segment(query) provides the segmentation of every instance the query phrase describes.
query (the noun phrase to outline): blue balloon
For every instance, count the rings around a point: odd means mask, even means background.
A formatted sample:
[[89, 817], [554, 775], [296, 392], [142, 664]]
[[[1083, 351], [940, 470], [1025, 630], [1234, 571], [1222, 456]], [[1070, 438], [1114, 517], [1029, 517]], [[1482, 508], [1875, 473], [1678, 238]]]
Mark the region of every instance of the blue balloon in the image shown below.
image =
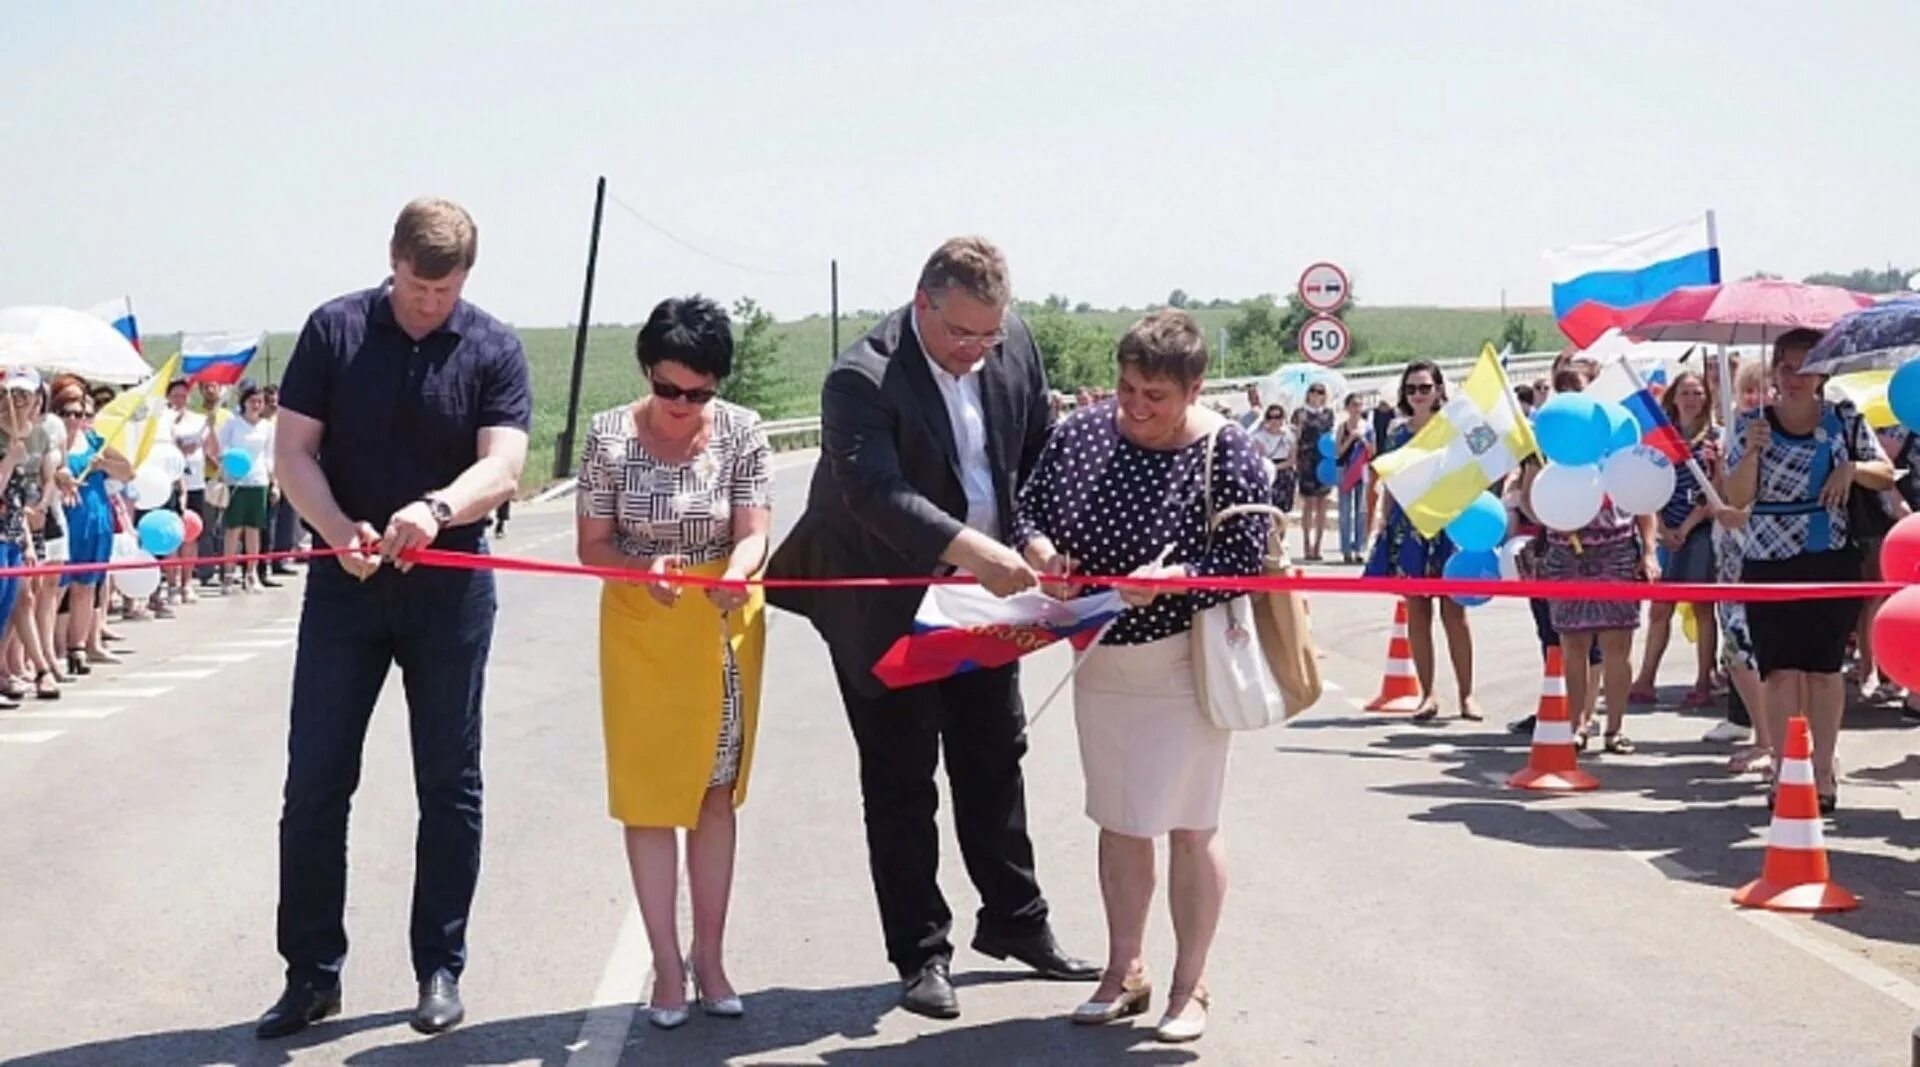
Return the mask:
[[1317, 440], [1318, 454], [1329, 459], [1335, 458], [1335, 442], [1331, 433], [1321, 433]]
[[1577, 393], [1559, 393], [1549, 399], [1534, 415], [1534, 428], [1536, 439], [1550, 461], [1567, 466], [1582, 466], [1597, 463], [1611, 437], [1611, 423], [1594, 400]]
[[1469, 504], [1463, 512], [1446, 525], [1445, 532], [1457, 548], [1469, 553], [1490, 552], [1502, 543], [1508, 524], [1507, 510], [1493, 494], [1484, 492]]
[[1332, 458], [1323, 456], [1316, 469], [1317, 480], [1324, 485], [1329, 486], [1334, 485], [1338, 477], [1338, 471]]
[[139, 520], [137, 530], [140, 547], [157, 558], [167, 556], [181, 547], [185, 537], [185, 528], [182, 518], [172, 511], [163, 509], [150, 512]]
[[1599, 410], [1608, 423], [1608, 439], [1603, 451], [1603, 456], [1609, 456], [1616, 452], [1631, 448], [1640, 443], [1641, 435], [1639, 424], [1623, 405], [1612, 401], [1598, 403]]
[[253, 468], [253, 459], [249, 452], [237, 449], [226, 452], [221, 458], [221, 469], [228, 480], [237, 482], [246, 478]]
[[1896, 419], [1906, 428], [1915, 432], [1920, 432], [1920, 359], [1900, 365], [1890, 380], [1887, 390], [1888, 403]]
[[[1498, 556], [1492, 551], [1457, 551], [1447, 558], [1441, 574], [1446, 579], [1465, 580], [1497, 580], [1501, 578]], [[1486, 603], [1492, 598], [1487, 596], [1464, 596], [1456, 595], [1451, 598], [1462, 606], [1473, 607]]]

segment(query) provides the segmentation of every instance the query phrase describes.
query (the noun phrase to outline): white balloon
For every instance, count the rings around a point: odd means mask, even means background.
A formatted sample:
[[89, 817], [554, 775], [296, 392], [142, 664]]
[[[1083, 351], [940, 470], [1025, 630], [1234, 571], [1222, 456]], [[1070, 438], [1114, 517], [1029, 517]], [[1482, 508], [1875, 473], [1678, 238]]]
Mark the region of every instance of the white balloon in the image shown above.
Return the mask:
[[1548, 463], [1534, 479], [1531, 489], [1530, 503], [1535, 516], [1548, 527], [1565, 532], [1577, 531], [1593, 520], [1602, 505], [1604, 492], [1602, 484], [1601, 468], [1597, 465], [1570, 466]]
[[174, 479], [159, 467], [149, 462], [138, 470], [130, 487], [134, 501], [142, 510], [155, 510], [164, 506], [171, 497]]
[[170, 481], [178, 479], [184, 475], [186, 468], [185, 457], [175, 445], [169, 442], [161, 442], [155, 444], [150, 450], [143, 466], [155, 466], [166, 473]]
[[1532, 539], [1526, 535], [1509, 539], [1500, 549], [1498, 553], [1500, 573], [1503, 580], [1516, 581], [1520, 578], [1518, 570], [1518, 557]]
[[1649, 446], [1642, 444], [1615, 453], [1605, 461], [1602, 470], [1602, 487], [1616, 504], [1631, 514], [1640, 515], [1653, 514], [1665, 506], [1673, 495], [1676, 478], [1675, 466], [1664, 454]]
[[153, 565], [131, 569], [112, 572], [113, 584], [120, 593], [135, 600], [144, 599], [156, 592], [161, 582], [161, 572], [154, 557], [143, 550], [137, 550], [126, 562], [142, 562]]
[[141, 550], [136, 533], [130, 532], [116, 533], [113, 538], [110, 559], [114, 562], [131, 561]]

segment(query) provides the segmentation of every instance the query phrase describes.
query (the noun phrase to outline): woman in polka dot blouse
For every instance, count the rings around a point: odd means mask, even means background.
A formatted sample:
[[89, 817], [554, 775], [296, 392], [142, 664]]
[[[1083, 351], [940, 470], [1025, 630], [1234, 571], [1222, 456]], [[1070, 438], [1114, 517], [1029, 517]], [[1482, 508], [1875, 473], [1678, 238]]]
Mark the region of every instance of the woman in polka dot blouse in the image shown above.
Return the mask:
[[[1100, 987], [1073, 1015], [1075, 1022], [1100, 1023], [1145, 1012], [1152, 996], [1142, 956], [1146, 917], [1153, 895], [1155, 838], [1169, 835], [1176, 955], [1160, 1037], [1190, 1041], [1204, 1030], [1208, 1002], [1203, 970], [1220, 912], [1225, 882], [1224, 852], [1218, 829], [1230, 733], [1215, 727], [1198, 698], [1190, 647], [1193, 612], [1238, 594], [1149, 590], [1119, 586], [1129, 608], [1091, 652], [1075, 680], [1075, 713], [1086, 785], [1086, 811], [1100, 829], [1100, 877], [1109, 930], [1109, 959]], [[1016, 543], [1058, 596], [1077, 592], [1066, 579], [1073, 574], [1150, 577], [1255, 575], [1261, 572], [1268, 520], [1257, 516], [1232, 518], [1207, 536], [1204, 474], [1209, 440], [1213, 442], [1212, 503], [1216, 510], [1269, 500], [1269, 486], [1262, 458], [1244, 431], [1198, 403], [1207, 357], [1203, 332], [1186, 313], [1166, 309], [1133, 325], [1118, 345], [1119, 385], [1117, 399], [1078, 410], [1055, 431], [1022, 493], [1015, 528]]]

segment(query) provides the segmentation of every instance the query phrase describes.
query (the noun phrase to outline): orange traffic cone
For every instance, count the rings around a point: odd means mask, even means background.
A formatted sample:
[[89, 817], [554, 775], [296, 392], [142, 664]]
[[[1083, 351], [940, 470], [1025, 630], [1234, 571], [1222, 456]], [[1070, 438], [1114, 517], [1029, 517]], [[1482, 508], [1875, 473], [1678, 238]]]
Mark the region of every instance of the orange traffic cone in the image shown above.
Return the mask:
[[1507, 784], [1513, 788], [1549, 791], [1585, 791], [1597, 788], [1597, 780], [1577, 768], [1577, 755], [1569, 713], [1562, 649], [1557, 645], [1548, 647], [1528, 766], [1510, 777]]
[[1419, 708], [1422, 696], [1408, 645], [1407, 610], [1405, 600], [1398, 600], [1396, 607], [1381, 691], [1366, 707], [1367, 711], [1395, 713], [1413, 712]]
[[1792, 912], [1827, 912], [1853, 909], [1860, 903], [1854, 895], [1831, 881], [1816, 787], [1811, 762], [1811, 746], [1808, 720], [1797, 716], [1790, 720], [1761, 877], [1734, 892], [1732, 900], [1740, 906]]

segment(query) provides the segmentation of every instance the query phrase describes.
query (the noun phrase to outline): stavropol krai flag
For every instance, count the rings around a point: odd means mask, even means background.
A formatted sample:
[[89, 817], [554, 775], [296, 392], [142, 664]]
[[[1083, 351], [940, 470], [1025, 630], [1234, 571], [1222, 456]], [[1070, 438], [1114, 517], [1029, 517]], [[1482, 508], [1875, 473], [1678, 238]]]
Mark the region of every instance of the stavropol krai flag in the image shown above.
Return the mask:
[[258, 348], [261, 334], [257, 332], [248, 333], [230, 332], [190, 334], [183, 337], [181, 348], [181, 371], [190, 382], [212, 382], [231, 386], [239, 381]]
[[1711, 211], [1681, 223], [1604, 242], [1572, 246], [1546, 252], [1552, 276], [1553, 311], [1563, 333], [1579, 347], [1588, 347], [1610, 328], [1626, 328], [1636, 321], [1649, 305], [1680, 286], [1720, 283], [1720, 259]]
[[1492, 483], [1517, 469], [1521, 461], [1539, 450], [1533, 434], [1490, 343], [1464, 381], [1450, 386], [1448, 403], [1405, 445], [1374, 460], [1373, 470], [1424, 537], [1435, 537]]
[[181, 356], [176, 353], [147, 380], [120, 393], [97, 413], [93, 429], [128, 457], [136, 468], [145, 461], [156, 439], [156, 431], [164, 411], [167, 385], [179, 375]]
[[1689, 446], [1653, 395], [1647, 385], [1630, 372], [1625, 359], [1607, 363], [1584, 392], [1595, 401], [1611, 401], [1621, 404], [1639, 425], [1641, 443], [1656, 449], [1676, 464], [1686, 464], [1692, 456]]
[[897, 640], [873, 667], [874, 674], [887, 686], [896, 689], [941, 679], [975, 669], [1000, 667], [1063, 639], [1082, 649], [1093, 642], [1103, 627], [1126, 609], [1117, 592], [1107, 591], [1063, 601], [1033, 590], [1002, 599], [973, 584], [930, 586], [914, 619], [913, 631]]
[[128, 340], [137, 352], [142, 350], [138, 327], [129, 298], [122, 298], [104, 302], [87, 309], [87, 313], [109, 323]]

